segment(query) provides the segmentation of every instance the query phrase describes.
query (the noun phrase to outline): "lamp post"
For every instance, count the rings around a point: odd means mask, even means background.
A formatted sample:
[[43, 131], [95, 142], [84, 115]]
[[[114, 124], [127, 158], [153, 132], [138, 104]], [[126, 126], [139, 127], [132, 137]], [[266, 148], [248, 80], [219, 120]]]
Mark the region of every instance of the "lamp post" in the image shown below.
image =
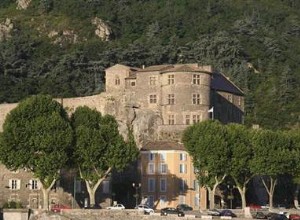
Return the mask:
[[230, 200], [230, 209], [232, 209], [232, 202], [234, 198], [233, 193], [233, 188], [236, 186], [227, 185], [227, 186], [230, 191], [230, 195], [228, 195], [228, 199]]
[[141, 186], [141, 183], [135, 184], [137, 183], [132, 183], [132, 185], [135, 189], [136, 193], [135, 192], [136, 203], [136, 207], [138, 204], [138, 196], [139, 198], [138, 190]]

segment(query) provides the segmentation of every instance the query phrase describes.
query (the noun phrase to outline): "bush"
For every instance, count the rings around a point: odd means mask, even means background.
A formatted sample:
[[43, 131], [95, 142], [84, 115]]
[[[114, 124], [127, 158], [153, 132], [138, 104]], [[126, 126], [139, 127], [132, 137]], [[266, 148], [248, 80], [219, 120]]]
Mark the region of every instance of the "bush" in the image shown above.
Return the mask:
[[18, 209], [23, 208], [22, 204], [23, 203], [14, 201], [10, 201], [5, 203], [4, 203], [2, 208], [14, 209]]

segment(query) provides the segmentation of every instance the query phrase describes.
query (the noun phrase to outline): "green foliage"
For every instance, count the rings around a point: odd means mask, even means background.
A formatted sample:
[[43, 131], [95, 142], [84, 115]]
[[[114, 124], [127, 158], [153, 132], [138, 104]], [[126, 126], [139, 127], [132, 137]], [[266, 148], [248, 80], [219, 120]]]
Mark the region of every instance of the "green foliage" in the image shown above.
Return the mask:
[[[300, 4], [298, 0], [246, 1], [176, 0], [147, 1], [135, 0], [63, 0], [33, 0], [28, 10], [15, 10], [15, 0], [1, 0], [0, 5], [0, 23], [11, 17], [15, 28], [12, 38], [0, 43], [0, 102], [16, 102], [29, 95], [42, 93], [60, 97], [85, 96], [103, 91], [104, 73], [105, 68], [118, 63], [139, 67], [143, 65], [196, 62], [207, 65], [213, 65], [244, 90], [246, 95], [246, 115], [245, 122], [249, 125], [256, 123], [265, 128], [290, 128], [297, 125], [300, 103], [296, 98], [300, 91], [295, 85], [299, 84], [300, 37], [300, 25], [299, 16]], [[112, 29], [113, 33], [109, 42], [102, 42], [94, 35], [95, 27], [90, 21], [97, 16], [106, 22]], [[66, 30], [72, 30], [78, 37], [78, 43], [72, 44], [62, 32]], [[57, 31], [59, 36], [53, 37], [48, 36], [51, 31]], [[57, 37], [63, 40], [58, 43], [54, 43]], [[249, 63], [254, 68], [249, 68]]]
[[251, 139], [251, 133], [249, 129], [242, 125], [234, 124], [230, 124], [226, 126], [228, 133], [227, 143], [230, 147], [231, 151], [231, 157], [230, 162], [231, 166], [230, 170], [230, 174], [234, 179], [238, 185], [242, 186], [250, 180], [254, 175], [250, 169], [250, 163], [253, 158], [253, 149]]
[[282, 175], [286, 173], [290, 173], [293, 168], [294, 164], [294, 153], [295, 147], [293, 143], [288, 135], [279, 131], [262, 130], [258, 130], [254, 132], [252, 141], [253, 147], [254, 156], [250, 164], [251, 166], [251, 171], [259, 175], [267, 175], [275, 178], [279, 175]]
[[128, 164], [136, 159], [138, 151], [134, 143], [133, 136], [129, 133], [129, 137], [128, 144], [124, 141], [118, 130], [118, 125], [114, 117], [107, 115], [103, 116], [98, 111], [89, 109], [88, 107], [78, 107], [72, 116], [72, 124], [75, 130], [75, 134], [74, 159], [81, 173], [82, 178], [90, 182], [92, 186], [96, 184], [98, 180], [106, 176], [109, 169], [115, 169], [119, 171], [123, 170]]
[[21, 202], [11, 201], [9, 202], [5, 202], [2, 207], [4, 209], [18, 209], [23, 208], [23, 206]]
[[8, 169], [15, 170], [22, 168], [25, 168], [32, 171], [36, 177], [40, 179], [44, 187], [49, 187], [52, 181], [58, 177], [59, 171], [66, 163], [68, 159], [68, 152], [72, 143], [73, 135], [71, 127], [68, 120], [67, 114], [61, 105], [49, 96], [33, 96], [22, 101], [16, 108], [12, 110], [6, 118], [3, 128], [3, 132], [1, 136], [0, 147], [0, 160]]
[[215, 178], [221, 178], [225, 175], [229, 175], [230, 165], [228, 158], [230, 158], [230, 149], [227, 142], [226, 143], [227, 132], [224, 126], [223, 126], [217, 121], [206, 121], [194, 125], [187, 128], [184, 132], [182, 140], [187, 150], [193, 158], [193, 163], [195, 168], [199, 171], [198, 176], [201, 185], [212, 187], [215, 182]]

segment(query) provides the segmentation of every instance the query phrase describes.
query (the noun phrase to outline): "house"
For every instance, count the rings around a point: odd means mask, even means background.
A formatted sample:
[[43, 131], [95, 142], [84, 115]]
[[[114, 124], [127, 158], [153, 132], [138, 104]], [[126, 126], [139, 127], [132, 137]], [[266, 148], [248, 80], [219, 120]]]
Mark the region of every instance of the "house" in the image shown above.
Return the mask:
[[152, 142], [150, 141], [145, 144], [141, 149], [138, 170], [140, 171], [141, 181], [141, 202], [157, 209], [161, 209], [168, 206], [175, 207], [179, 204], [188, 204], [196, 210], [202, 209], [206, 209], [207, 194], [205, 189], [200, 187], [196, 178], [192, 161], [192, 159], [185, 149], [182, 143], [167, 141]]

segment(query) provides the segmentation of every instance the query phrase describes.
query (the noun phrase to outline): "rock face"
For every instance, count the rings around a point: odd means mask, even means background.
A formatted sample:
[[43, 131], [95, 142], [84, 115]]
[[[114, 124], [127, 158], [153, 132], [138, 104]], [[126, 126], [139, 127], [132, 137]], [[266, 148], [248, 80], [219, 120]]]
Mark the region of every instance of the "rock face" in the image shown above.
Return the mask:
[[4, 23], [0, 23], [0, 42], [10, 37], [11, 36], [10, 33], [13, 29], [14, 26], [10, 19], [9, 20], [8, 17]]
[[26, 8], [30, 5], [31, 1], [32, 0], [18, 0], [16, 1], [17, 5], [17, 9], [21, 10], [24, 9], [28, 9]]
[[96, 25], [96, 27], [95, 34], [103, 41], [108, 41], [110, 36], [112, 32], [111, 28], [99, 18], [98, 17], [94, 17], [96, 18], [92, 19], [92, 24]]
[[56, 31], [52, 30], [54, 31], [50, 31], [48, 35], [49, 38], [53, 39], [53, 43], [55, 44], [62, 45], [65, 43], [70, 43], [74, 44], [78, 42], [78, 35], [73, 32], [75, 31], [71, 30], [64, 30], [61, 32]]

